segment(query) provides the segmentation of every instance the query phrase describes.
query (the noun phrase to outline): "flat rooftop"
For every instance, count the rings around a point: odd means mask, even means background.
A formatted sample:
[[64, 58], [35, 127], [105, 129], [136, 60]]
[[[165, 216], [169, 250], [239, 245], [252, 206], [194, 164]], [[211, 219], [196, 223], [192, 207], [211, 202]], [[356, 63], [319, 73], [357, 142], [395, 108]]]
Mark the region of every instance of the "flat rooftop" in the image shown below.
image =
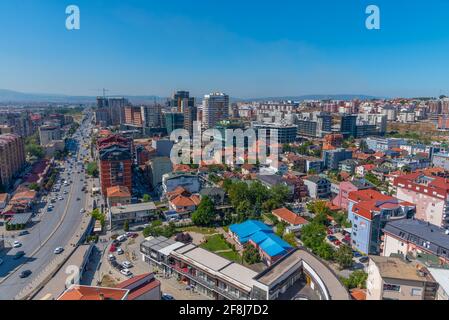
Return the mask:
[[135, 212], [140, 211], [151, 210], [155, 210], [157, 209], [156, 205], [152, 202], [147, 202], [149, 203], [141, 203], [125, 205], [112, 207], [110, 209], [112, 214], [117, 214]]
[[418, 269], [416, 264], [412, 263], [407, 263], [401, 259], [396, 257], [370, 256], [370, 259], [374, 262], [378, 269], [380, 274], [384, 278], [389, 278], [391, 279], [406, 280], [424, 282], [432, 281], [433, 283], [433, 278], [429, 275], [422, 276], [418, 273]]

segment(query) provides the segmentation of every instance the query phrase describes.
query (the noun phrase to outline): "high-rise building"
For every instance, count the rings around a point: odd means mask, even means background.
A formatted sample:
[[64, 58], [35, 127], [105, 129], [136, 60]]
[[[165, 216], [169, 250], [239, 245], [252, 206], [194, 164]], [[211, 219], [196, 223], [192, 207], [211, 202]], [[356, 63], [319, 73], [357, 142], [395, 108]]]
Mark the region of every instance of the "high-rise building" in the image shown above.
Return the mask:
[[330, 114], [318, 112], [314, 112], [312, 113], [303, 113], [299, 115], [298, 124], [298, 134], [301, 136], [322, 138], [327, 134], [331, 133], [332, 129], [332, 118]]
[[0, 137], [0, 182], [2, 186], [7, 187], [11, 184], [13, 176], [19, 172], [22, 168], [25, 163], [25, 152], [23, 139], [21, 136], [14, 134], [2, 134]]
[[125, 124], [128, 125], [138, 127], [143, 127], [143, 122], [142, 118], [141, 107], [130, 106], [126, 106], [125, 109]]
[[183, 113], [175, 112], [165, 112], [164, 115], [164, 120], [167, 133], [169, 136], [174, 130], [179, 129], [183, 129], [184, 127], [184, 115]]
[[44, 146], [55, 140], [60, 140], [62, 139], [60, 127], [51, 125], [46, 125], [39, 127], [39, 132], [40, 144]]
[[170, 107], [175, 108], [177, 112], [183, 112], [186, 106], [187, 107], [194, 107], [194, 98], [190, 96], [189, 92], [187, 91], [176, 91], [178, 92], [174, 93], [173, 97], [170, 103]]
[[189, 106], [183, 106], [184, 124], [184, 129], [188, 131], [191, 136], [193, 135], [193, 126], [195, 121], [197, 121], [198, 117], [197, 107], [188, 105]]
[[203, 129], [209, 129], [214, 127], [220, 121], [228, 119], [229, 115], [229, 96], [223, 93], [217, 93], [212, 93], [208, 95], [205, 95], [203, 102], [202, 123]]
[[100, 177], [101, 191], [103, 195], [106, 195], [107, 189], [113, 186], [126, 186], [130, 191], [132, 188], [132, 154], [129, 149], [119, 144], [111, 144], [99, 150], [100, 168]]
[[141, 106], [141, 115], [143, 123], [144, 128], [160, 128], [162, 125], [162, 116], [161, 105], [157, 104], [151, 104], [153, 105], [149, 105]]
[[109, 120], [111, 125], [119, 125], [125, 122], [125, 107], [129, 104], [128, 100], [122, 97], [97, 97], [97, 107], [101, 109], [104, 108], [108, 109], [109, 116]]

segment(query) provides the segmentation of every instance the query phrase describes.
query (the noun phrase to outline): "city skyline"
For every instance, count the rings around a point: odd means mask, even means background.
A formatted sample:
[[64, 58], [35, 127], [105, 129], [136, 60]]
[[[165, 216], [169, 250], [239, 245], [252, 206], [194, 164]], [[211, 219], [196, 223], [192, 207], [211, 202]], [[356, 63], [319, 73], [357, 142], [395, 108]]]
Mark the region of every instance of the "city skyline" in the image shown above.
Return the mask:
[[449, 92], [449, 80], [445, 74], [449, 67], [445, 54], [449, 48], [449, 22], [443, 17], [449, 7], [449, 3], [435, 0], [430, 4], [402, 2], [375, 1], [381, 11], [381, 30], [367, 30], [365, 26], [367, 1], [350, 1], [338, 4], [323, 0], [312, 4], [286, 0], [281, 7], [249, 1], [242, 4], [232, 1], [223, 6], [209, 1], [181, 2], [129, 1], [125, 4], [118, 1], [99, 2], [77, 1], [81, 14], [81, 30], [69, 31], [65, 28], [65, 9], [68, 3], [40, 2], [37, 7], [32, 0], [26, 0], [18, 4], [0, 3], [0, 37], [4, 39], [0, 53], [3, 75], [0, 79], [0, 88], [22, 92], [49, 93], [79, 96], [100, 96], [102, 87], [108, 88], [111, 95], [153, 95], [168, 97], [177, 89], [188, 89], [193, 96], [201, 97], [210, 92], [220, 91], [241, 99], [306, 95], [360, 94], [381, 97], [397, 97], [438, 96]]

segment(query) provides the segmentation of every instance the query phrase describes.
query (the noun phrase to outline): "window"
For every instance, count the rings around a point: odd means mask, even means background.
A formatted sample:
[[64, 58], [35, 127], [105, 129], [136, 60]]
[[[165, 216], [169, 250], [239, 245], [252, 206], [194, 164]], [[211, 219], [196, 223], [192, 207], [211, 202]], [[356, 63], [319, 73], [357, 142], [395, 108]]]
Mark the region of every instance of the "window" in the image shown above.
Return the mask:
[[422, 289], [420, 288], [413, 288], [411, 291], [411, 295], [414, 296], [421, 296], [422, 294]]
[[383, 288], [384, 291], [393, 291], [400, 292], [400, 287], [401, 289], [400, 285], [396, 285], [392, 284], [384, 283]]

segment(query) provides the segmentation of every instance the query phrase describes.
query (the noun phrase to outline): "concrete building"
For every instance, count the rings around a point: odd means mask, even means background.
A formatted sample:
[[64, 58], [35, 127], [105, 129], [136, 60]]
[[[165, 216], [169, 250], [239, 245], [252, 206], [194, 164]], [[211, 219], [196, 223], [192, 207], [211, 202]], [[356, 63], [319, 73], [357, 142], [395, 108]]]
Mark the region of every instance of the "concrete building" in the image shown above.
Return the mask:
[[107, 189], [113, 186], [124, 186], [131, 190], [132, 188], [132, 166], [133, 158], [129, 148], [117, 144], [113, 144], [99, 150], [99, 154], [100, 166], [99, 170], [100, 176], [101, 191], [103, 195], [107, 195]]
[[152, 104], [154, 105], [149, 105], [141, 106], [140, 108], [141, 116], [144, 128], [160, 128], [162, 125], [162, 116], [161, 105], [157, 104]]
[[415, 218], [443, 227], [449, 227], [449, 183], [447, 179], [441, 177], [429, 176], [419, 172], [409, 174], [395, 177], [393, 184], [396, 189], [396, 197], [401, 200], [417, 204]]
[[108, 207], [111, 207], [121, 205], [126, 205], [131, 204], [131, 194], [128, 188], [124, 186], [114, 186], [107, 189], [107, 203]]
[[330, 197], [331, 193], [331, 185], [330, 181], [323, 177], [316, 175], [312, 176], [309, 176], [304, 178], [304, 183], [307, 187], [309, 196], [310, 197], [314, 199], [325, 199]]
[[173, 166], [170, 158], [168, 157], [154, 157], [147, 163], [148, 167], [148, 171], [151, 184], [152, 187], [155, 188], [160, 184], [162, 183], [162, 179], [164, 175], [173, 171]]
[[109, 209], [109, 219], [112, 229], [123, 227], [126, 220], [130, 225], [135, 224], [144, 224], [149, 222], [151, 218], [157, 216], [156, 212], [157, 208], [153, 202], [146, 203], [141, 203], [125, 205], [118, 206], [114, 206]]
[[354, 179], [350, 181], [344, 181], [339, 184], [338, 191], [336, 192], [337, 196], [332, 200], [332, 205], [333, 205], [346, 211], [348, 209], [349, 201], [349, 194], [354, 191], [364, 190], [369, 189], [374, 189], [374, 185], [364, 179]]
[[373, 137], [369, 137], [365, 139], [367, 145], [369, 149], [376, 151], [384, 151], [395, 148], [399, 148], [407, 143], [405, 139], [399, 138], [391, 138]]
[[438, 287], [438, 285], [426, 268], [420, 268], [415, 265], [407, 263], [399, 258], [388, 257], [370, 256], [368, 269], [367, 290], [367, 300], [435, 300]]
[[381, 242], [383, 234], [382, 230], [387, 222], [403, 219], [412, 218], [415, 212], [415, 205], [411, 203], [402, 201], [390, 196], [381, 193], [372, 189], [365, 189], [367, 190], [354, 191], [349, 194], [348, 211], [348, 220], [352, 223], [351, 244], [353, 248], [362, 253], [367, 254], [379, 254], [381, 250]]
[[174, 130], [179, 129], [183, 129], [184, 127], [184, 113], [178, 112], [165, 112], [163, 113], [164, 125], [167, 131], [167, 134], [170, 135]]
[[298, 116], [297, 124], [298, 126], [298, 135], [300, 136], [321, 138], [328, 134], [332, 133], [332, 116], [327, 113], [316, 112], [311, 113], [303, 113]]
[[447, 230], [432, 224], [415, 219], [407, 219], [409, 220], [392, 221], [387, 223], [383, 230], [384, 236], [382, 247], [382, 255], [387, 257], [396, 254], [413, 259], [424, 259], [426, 263], [436, 266], [445, 265], [449, 265], [449, 236]]
[[432, 159], [432, 164], [436, 167], [440, 167], [447, 171], [449, 171], [449, 154], [447, 153], [434, 153]]
[[40, 144], [43, 146], [47, 145], [53, 141], [56, 140], [61, 140], [62, 138], [60, 127], [51, 125], [46, 125], [39, 127], [39, 132]]
[[330, 150], [323, 150], [323, 156], [324, 168], [328, 169], [329, 170], [338, 170], [339, 168], [339, 163], [347, 159], [352, 159], [352, 155], [353, 155], [352, 151], [341, 148], [340, 149]]
[[276, 124], [275, 123], [271, 124], [252, 123], [252, 127], [255, 131], [257, 136], [260, 129], [265, 129], [267, 133], [266, 134], [266, 140], [268, 144], [270, 142], [271, 132], [277, 131], [278, 139], [279, 144], [291, 143], [295, 141], [297, 136], [297, 126], [286, 125]]
[[198, 174], [194, 173], [186, 172], [169, 172], [171, 173], [164, 174], [162, 178], [162, 182], [163, 192], [165, 193], [174, 191], [177, 187], [181, 186], [186, 190], [191, 193], [199, 193], [201, 186]]
[[20, 172], [24, 165], [26, 160], [25, 157], [25, 151], [23, 138], [15, 134], [4, 134], [0, 136], [0, 184], [5, 187], [10, 186], [13, 181], [13, 177]]
[[203, 104], [202, 117], [202, 125], [203, 129], [209, 129], [215, 127], [218, 122], [228, 119], [229, 115], [229, 96], [223, 93], [216, 92], [204, 96]]

